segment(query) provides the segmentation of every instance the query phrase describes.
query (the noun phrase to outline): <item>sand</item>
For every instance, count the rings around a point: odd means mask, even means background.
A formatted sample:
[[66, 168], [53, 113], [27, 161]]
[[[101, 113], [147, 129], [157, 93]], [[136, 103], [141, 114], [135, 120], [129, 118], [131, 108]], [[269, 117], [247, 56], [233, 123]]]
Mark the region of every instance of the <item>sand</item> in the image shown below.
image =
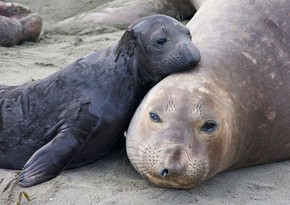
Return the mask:
[[[234, 204], [290, 204], [290, 161], [235, 170], [219, 174], [196, 188], [189, 190], [178, 190], [158, 188], [141, 177], [131, 166], [126, 156], [125, 148], [116, 148], [107, 157], [87, 166], [71, 170], [64, 171], [54, 179], [39, 185], [29, 188], [23, 188], [15, 184], [6, 191], [2, 192], [7, 185], [14, 177], [14, 170], [0, 169], [0, 205], [16, 204], [18, 195], [22, 191], [27, 192], [31, 198], [29, 202], [22, 198], [22, 204], [37, 205], [51, 204], [56, 205], [84, 205], [107, 204], [148, 204], [152, 205], [159, 204], [199, 204], [203, 205]], [[80, 1], [74, 0], [53, 0], [43, 1], [24, 0], [18, 1], [31, 7], [32, 10], [41, 14], [44, 21], [44, 32], [37, 43], [28, 43], [10, 48], [0, 48], [0, 84], [16, 85], [43, 78], [48, 75], [53, 73], [84, 55], [112, 44], [116, 43], [124, 31], [119, 30], [109, 33], [96, 33], [95, 30], [80, 34], [68, 35], [46, 32], [52, 29], [56, 22], [61, 21], [68, 17], [90, 10], [106, 2], [106, 0], [84, 0]]]

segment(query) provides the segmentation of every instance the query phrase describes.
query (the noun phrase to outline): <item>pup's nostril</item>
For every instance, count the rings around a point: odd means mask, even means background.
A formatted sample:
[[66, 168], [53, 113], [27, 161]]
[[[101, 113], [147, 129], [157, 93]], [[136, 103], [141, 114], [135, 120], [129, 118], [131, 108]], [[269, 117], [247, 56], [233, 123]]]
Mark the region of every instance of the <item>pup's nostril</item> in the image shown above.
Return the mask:
[[164, 177], [168, 175], [169, 175], [169, 170], [165, 168], [163, 169], [162, 170], [160, 173], [161, 176]]

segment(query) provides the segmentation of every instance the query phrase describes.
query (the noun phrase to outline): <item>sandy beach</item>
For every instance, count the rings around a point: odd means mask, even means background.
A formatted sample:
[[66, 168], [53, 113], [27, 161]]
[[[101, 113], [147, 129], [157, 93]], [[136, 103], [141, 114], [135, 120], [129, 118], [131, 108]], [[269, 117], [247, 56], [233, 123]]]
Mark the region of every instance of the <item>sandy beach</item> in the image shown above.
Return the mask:
[[[140, 204], [160, 205], [164, 204], [187, 204], [208, 205], [231, 204], [282, 205], [290, 204], [290, 161], [252, 167], [225, 172], [214, 177], [210, 180], [191, 190], [178, 190], [159, 188], [151, 184], [137, 173], [130, 164], [126, 155], [125, 148], [121, 146], [114, 149], [107, 157], [87, 166], [70, 170], [63, 171], [58, 177], [42, 184], [28, 188], [24, 188], [14, 184], [4, 192], [2, 191], [14, 177], [16, 171], [0, 169], [0, 205], [16, 205], [18, 196], [21, 191], [26, 191], [31, 198], [31, 202], [23, 198], [21, 204], [30, 205], [75, 205]], [[98, 32], [94, 29], [89, 29], [85, 32], [73, 34], [58, 33], [50, 32], [56, 23], [76, 14], [91, 10], [110, 0], [84, 0], [80, 1], [72, 0], [65, 0], [61, 1], [53, 0], [43, 1], [21, 0], [15, 1], [29, 6], [34, 12], [38, 12], [43, 18], [43, 32], [37, 43], [30, 42], [9, 48], [0, 47], [0, 84], [11, 85], [18, 85], [43, 78], [55, 72], [81, 57], [92, 52], [116, 43], [124, 32], [123, 30], [112, 29], [110, 33]]]

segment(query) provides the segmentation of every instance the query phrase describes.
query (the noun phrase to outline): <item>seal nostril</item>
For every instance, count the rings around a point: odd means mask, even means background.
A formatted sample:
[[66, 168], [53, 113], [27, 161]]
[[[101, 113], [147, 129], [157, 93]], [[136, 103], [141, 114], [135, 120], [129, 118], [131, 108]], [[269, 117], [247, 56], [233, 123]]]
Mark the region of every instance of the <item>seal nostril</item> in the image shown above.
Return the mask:
[[163, 178], [164, 177], [168, 175], [169, 175], [169, 170], [165, 168], [160, 172], [160, 174]]

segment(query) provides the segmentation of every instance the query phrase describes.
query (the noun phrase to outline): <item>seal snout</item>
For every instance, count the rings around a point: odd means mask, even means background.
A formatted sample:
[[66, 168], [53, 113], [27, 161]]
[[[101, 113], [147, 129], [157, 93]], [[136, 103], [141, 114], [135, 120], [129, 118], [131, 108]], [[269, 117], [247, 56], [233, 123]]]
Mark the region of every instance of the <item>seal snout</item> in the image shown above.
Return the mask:
[[186, 44], [183, 46], [187, 49], [184, 49], [184, 57], [187, 64], [185, 68], [185, 70], [191, 69], [198, 64], [198, 63], [201, 59], [201, 57], [200, 53], [198, 49], [192, 42]]
[[179, 146], [175, 146], [168, 148], [166, 152], [164, 153], [168, 156], [165, 157], [164, 165], [161, 168], [159, 172], [159, 175], [162, 177], [170, 176], [175, 175], [182, 175], [183, 172], [185, 168], [185, 164], [183, 156], [183, 153]]
[[167, 168], [163, 168], [160, 173], [160, 176], [164, 177], [168, 175], [169, 175], [169, 170]]
[[185, 166], [184, 165], [181, 161], [174, 161], [176, 162], [171, 162], [171, 163], [166, 165], [165, 167], [161, 169], [160, 174], [161, 177], [164, 177], [174, 175], [181, 175], [184, 170]]

